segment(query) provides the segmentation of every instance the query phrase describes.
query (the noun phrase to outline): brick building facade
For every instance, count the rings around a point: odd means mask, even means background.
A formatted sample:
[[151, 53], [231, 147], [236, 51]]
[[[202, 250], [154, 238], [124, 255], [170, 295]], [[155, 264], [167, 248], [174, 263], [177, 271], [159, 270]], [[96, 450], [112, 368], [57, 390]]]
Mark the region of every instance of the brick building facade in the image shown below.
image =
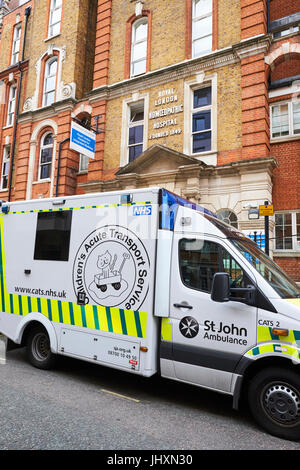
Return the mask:
[[[270, 221], [271, 253], [279, 264], [300, 283], [300, 85], [300, 0], [142, 0], [76, 0], [4, 1], [0, 3], [0, 72], [1, 88], [0, 129], [1, 199], [15, 200], [158, 185], [165, 187], [203, 205], [247, 233], [264, 233], [264, 219], [248, 220], [248, 208], [268, 201], [274, 204], [275, 214]], [[70, 124], [74, 118], [95, 128], [97, 121], [101, 131], [97, 134], [95, 158], [90, 160], [69, 149]]]

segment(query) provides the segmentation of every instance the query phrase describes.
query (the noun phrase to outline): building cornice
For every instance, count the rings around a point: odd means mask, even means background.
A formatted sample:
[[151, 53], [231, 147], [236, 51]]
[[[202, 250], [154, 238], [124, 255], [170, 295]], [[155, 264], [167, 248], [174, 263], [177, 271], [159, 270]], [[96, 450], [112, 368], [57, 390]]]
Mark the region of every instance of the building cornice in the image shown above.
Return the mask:
[[2, 80], [9, 76], [9, 75], [13, 73], [13, 74], [17, 73], [21, 70], [24, 71], [28, 69], [29, 64], [29, 60], [25, 60], [21, 62], [19, 62], [17, 63], [8, 67], [0, 72], [0, 80]]
[[[134, 172], [130, 173], [116, 175], [114, 179], [110, 180], [100, 180], [81, 183], [77, 185], [87, 192], [93, 192], [115, 190], [127, 187], [145, 186], [152, 185], [163, 185], [169, 182], [174, 182], [178, 180], [188, 181], [189, 178], [198, 179], [200, 184], [202, 178], [213, 178], [217, 176], [233, 176], [245, 174], [261, 172], [262, 171], [266, 172], [271, 176], [272, 172], [278, 165], [277, 161], [271, 157], [266, 158], [259, 158], [251, 160], [233, 162], [229, 164], [217, 166], [198, 165], [193, 163], [180, 166], [176, 169], [140, 174]], [[224, 194], [228, 192], [228, 188], [224, 188]], [[265, 181], [261, 187], [265, 188]], [[191, 193], [195, 192], [193, 186]], [[190, 188], [187, 184], [187, 190]], [[249, 186], [251, 190], [253, 186]], [[201, 192], [199, 188], [196, 190]]]
[[87, 97], [91, 103], [101, 100], [107, 100], [112, 99], [139, 91], [166, 83], [167, 82], [186, 78], [194, 75], [202, 71], [214, 70], [224, 66], [238, 63], [243, 59], [256, 54], [267, 53], [271, 44], [271, 35], [260, 35], [255, 37], [245, 40], [226, 48], [218, 50], [204, 56], [198, 58], [190, 59], [157, 70], [151, 71], [145, 74], [108, 85], [105, 85], [94, 89], [88, 93]]
[[249, 39], [241, 41], [240, 43], [233, 45], [234, 54], [241, 60], [248, 57], [262, 53], [266, 54], [268, 51], [272, 43], [272, 35], [260, 35]]
[[18, 123], [34, 122], [46, 119], [52, 118], [65, 111], [72, 112], [74, 107], [77, 103], [77, 101], [71, 98], [66, 100], [61, 101], [54, 103], [50, 106], [45, 107], [36, 109], [31, 111], [27, 111], [20, 114], [18, 118]]

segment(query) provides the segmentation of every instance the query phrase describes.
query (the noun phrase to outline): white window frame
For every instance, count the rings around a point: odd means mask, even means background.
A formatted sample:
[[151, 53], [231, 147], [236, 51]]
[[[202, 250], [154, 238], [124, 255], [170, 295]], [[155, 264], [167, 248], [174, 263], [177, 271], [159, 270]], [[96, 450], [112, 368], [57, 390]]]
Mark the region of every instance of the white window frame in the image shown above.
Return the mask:
[[[143, 153], [144, 146], [144, 142], [145, 122], [145, 107], [144, 100], [133, 103], [131, 103], [128, 107], [128, 116], [127, 137], [127, 160], [129, 163], [129, 157], [130, 149], [131, 147], [135, 147], [138, 145], [142, 145], [143, 149], [142, 150]], [[130, 144], [129, 141], [129, 137], [130, 129], [139, 126], [143, 126], [143, 140], [140, 142], [134, 144]], [[136, 121], [131, 120], [131, 113], [132, 111], [136, 106], [137, 110], [143, 108], [143, 112], [144, 116], [142, 120]]]
[[[192, 9], [192, 56], [193, 58], [200, 57], [200, 56], [211, 52], [212, 50], [212, 46], [213, 24], [212, 17], [213, 11], [213, 0], [211, 0], [211, 10], [208, 12], [202, 15], [198, 16], [196, 16], [196, 6], [199, 1], [201, 2], [201, 0], [193, 0]], [[206, 50], [199, 54], [195, 54], [195, 43], [200, 39], [207, 38], [211, 36], [211, 45], [210, 49]], [[198, 34], [196, 37], [196, 23], [200, 22], [207, 19], [210, 18], [211, 20], [211, 32], [208, 34]]]
[[148, 121], [147, 117], [149, 116], [149, 93], [134, 93], [131, 97], [123, 100], [122, 111], [122, 126], [121, 135], [120, 158], [120, 167], [122, 167], [129, 163], [129, 159], [128, 142], [129, 134], [130, 112], [130, 106], [138, 103], [139, 102], [144, 101], [144, 120], [143, 143], [143, 152], [146, 150], [148, 141]]
[[[48, 38], [54, 37], [60, 34], [61, 30], [62, 7], [62, 0], [51, 0], [49, 16], [48, 34]], [[59, 20], [54, 22], [53, 18], [54, 16], [58, 11], [60, 11]], [[59, 26], [59, 31], [56, 31], [57, 26]]]
[[20, 23], [14, 26], [14, 28], [13, 39], [11, 57], [11, 65], [15, 65], [18, 61], [19, 57], [21, 40], [21, 25]]
[[[1, 170], [1, 178], [0, 189], [2, 190], [6, 190], [8, 189], [9, 171], [9, 166], [11, 150], [11, 146], [9, 145], [5, 145], [3, 149], [2, 167]], [[6, 164], [8, 163], [7, 169], [7, 173], [4, 173], [5, 164]], [[4, 188], [4, 182], [5, 176], [7, 179], [7, 184]]]
[[297, 25], [293, 25], [291, 26], [286, 28], [278, 31], [273, 32], [273, 37], [275, 40], [278, 39], [282, 39], [282, 38], [299, 32], [299, 26]]
[[[40, 142], [39, 162], [38, 175], [38, 181], [40, 182], [49, 181], [51, 180], [52, 168], [53, 157], [54, 149], [54, 139], [53, 132], [51, 131], [46, 131], [42, 136]], [[52, 148], [51, 162], [42, 163], [41, 160], [42, 154], [42, 150], [45, 149], [49, 149], [47, 148]], [[41, 171], [43, 166], [50, 166], [50, 173], [49, 171], [50, 176], [45, 177], [41, 178]], [[52, 144], [44, 145], [45, 138], [49, 135], [50, 133], [52, 136]]]
[[[57, 73], [58, 69], [58, 58], [59, 57], [55, 56], [47, 60], [45, 66], [44, 78], [43, 91], [43, 106], [49, 106], [55, 102], [56, 92]], [[46, 89], [47, 79], [51, 78], [55, 76], [55, 84], [53, 89], [47, 90]], [[51, 75], [49, 74], [49, 70], [51, 66], [55, 61], [56, 63], [56, 71], [55, 75]], [[48, 94], [55, 92], [54, 93], [54, 98], [52, 102], [46, 104]]]
[[[208, 105], [195, 108], [194, 105], [194, 93], [201, 89], [210, 89], [211, 91], [211, 96], [212, 94], [212, 89], [211, 85], [207, 85], [202, 87], [193, 89], [192, 97], [192, 101], [191, 124], [191, 154], [192, 156], [197, 155], [211, 151], [212, 146], [212, 98], [211, 100], [211, 104]], [[210, 147], [211, 147], [209, 150], [204, 150], [201, 152], [193, 152], [193, 149], [194, 135], [199, 134], [203, 134], [207, 132], [211, 132], [211, 143]], [[208, 112], [209, 110], [210, 115], [211, 127], [202, 131], [193, 131], [193, 118], [194, 114], [197, 114], [203, 112]]]
[[[218, 210], [216, 214], [218, 219], [238, 229], [238, 218], [236, 214], [233, 210], [226, 208], [224, 209], [222, 209]], [[227, 212], [227, 214], [225, 217], [225, 213]]]
[[[149, 26], [148, 21], [148, 17], [143, 17], [137, 20], [132, 24], [131, 47], [131, 54], [130, 73], [131, 77], [141, 75], [146, 73], [147, 65], [147, 56], [148, 42]], [[147, 32], [145, 37], [140, 40], [135, 40], [136, 30], [142, 24], [147, 24]], [[140, 46], [144, 44], [145, 50], [145, 54], [140, 58], [134, 61], [134, 54], [135, 48]], [[145, 61], [145, 65], [144, 70], [138, 73], [134, 73], [135, 64]]]
[[17, 87], [16, 85], [12, 85], [10, 86], [8, 104], [7, 111], [7, 115], [6, 126], [9, 127], [13, 126], [15, 117], [16, 96], [17, 92]]
[[[291, 215], [291, 220], [292, 232], [291, 237], [284, 237], [287, 238], [291, 238], [292, 240], [292, 248], [277, 248], [276, 245], [276, 224], [275, 222], [274, 228], [275, 240], [274, 247], [274, 251], [279, 252], [289, 252], [293, 251], [298, 252], [300, 251], [300, 231], [298, 236], [297, 231], [297, 214], [300, 214], [300, 211], [279, 211], [274, 214], [277, 215]], [[297, 239], [299, 235], [299, 242]], [[274, 219], [275, 221], [275, 216]]]
[[85, 155], [81, 154], [80, 153], [79, 160], [79, 168], [78, 173], [83, 174], [88, 172], [89, 162], [89, 157]]
[[[218, 129], [217, 120], [218, 119], [217, 112], [217, 73], [209, 74], [199, 73], [196, 77], [196, 78], [190, 81], [186, 81], [184, 85], [184, 145], [183, 152], [208, 164], [216, 166], [217, 164], [217, 127]], [[211, 110], [211, 149], [212, 150], [198, 153], [193, 153], [192, 120], [192, 116], [195, 111], [193, 107], [193, 103], [194, 91], [195, 91], [201, 88], [206, 88], [210, 86], [212, 95], [211, 104], [209, 107]], [[204, 107], [200, 109], [204, 109]]]
[[[293, 107], [295, 103], [295, 101], [289, 100], [284, 100], [286, 101], [275, 102], [277, 103], [272, 103], [270, 106], [270, 137], [272, 141], [279, 140], [285, 140], [291, 138], [300, 138], [300, 132], [298, 133], [294, 133]], [[272, 111], [275, 106], [280, 106], [282, 105], [288, 105], [288, 125], [289, 133], [286, 135], [273, 137], [273, 126]]]

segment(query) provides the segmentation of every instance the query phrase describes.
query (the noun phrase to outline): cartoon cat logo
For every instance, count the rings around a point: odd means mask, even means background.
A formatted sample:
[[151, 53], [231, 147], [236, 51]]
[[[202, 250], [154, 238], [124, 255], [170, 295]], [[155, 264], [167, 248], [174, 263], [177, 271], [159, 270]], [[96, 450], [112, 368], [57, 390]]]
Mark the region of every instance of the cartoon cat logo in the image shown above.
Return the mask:
[[79, 305], [98, 305], [106, 307], [115, 307], [120, 306], [128, 310], [139, 310], [146, 298], [149, 289], [150, 271], [150, 260], [144, 244], [133, 232], [126, 227], [114, 225], [107, 225], [93, 230], [82, 242], [74, 258], [73, 273], [73, 283], [76, 299], [84, 299]]
[[129, 253], [122, 253], [122, 261], [118, 269], [114, 269], [119, 256], [115, 254], [112, 261], [112, 255], [107, 249], [106, 252], [101, 254], [98, 256], [97, 267], [99, 268], [100, 272], [94, 275], [94, 281], [89, 285], [89, 289], [100, 299], [103, 299], [110, 296], [117, 296], [122, 293], [128, 288], [128, 284], [122, 277], [122, 271], [125, 263], [128, 258], [129, 260]]
[[110, 274], [115, 274], [114, 267], [117, 257], [115, 254], [114, 258], [113, 263], [111, 263], [112, 256], [108, 250], [103, 254], [99, 255], [98, 258], [97, 265], [101, 272], [101, 277], [106, 278], [110, 276]]

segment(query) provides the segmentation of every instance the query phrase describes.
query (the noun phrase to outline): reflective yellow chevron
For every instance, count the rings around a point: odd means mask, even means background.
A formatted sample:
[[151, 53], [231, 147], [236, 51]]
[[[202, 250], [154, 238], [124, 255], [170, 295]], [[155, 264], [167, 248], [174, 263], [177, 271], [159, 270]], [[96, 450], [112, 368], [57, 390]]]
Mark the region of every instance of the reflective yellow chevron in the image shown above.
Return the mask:
[[141, 338], [145, 338], [147, 333], [147, 313], [144, 312], [92, 305], [81, 306], [76, 303], [51, 299], [7, 293], [6, 282], [4, 241], [3, 224], [3, 217], [0, 217], [0, 235], [1, 239], [0, 262], [0, 309], [4, 312], [16, 315], [25, 316], [32, 312], [39, 312], [51, 321], [65, 324], [94, 329], [102, 331]]
[[300, 331], [296, 330], [290, 330], [288, 336], [280, 336], [272, 334], [272, 328], [259, 325], [257, 331], [258, 342], [257, 346], [253, 348], [246, 353], [246, 356], [253, 358], [259, 355], [264, 354], [268, 354], [272, 353], [283, 354], [288, 356], [299, 361], [300, 359]]
[[167, 341], [172, 341], [171, 322], [169, 318], [162, 318], [161, 331], [161, 336], [162, 340]]

